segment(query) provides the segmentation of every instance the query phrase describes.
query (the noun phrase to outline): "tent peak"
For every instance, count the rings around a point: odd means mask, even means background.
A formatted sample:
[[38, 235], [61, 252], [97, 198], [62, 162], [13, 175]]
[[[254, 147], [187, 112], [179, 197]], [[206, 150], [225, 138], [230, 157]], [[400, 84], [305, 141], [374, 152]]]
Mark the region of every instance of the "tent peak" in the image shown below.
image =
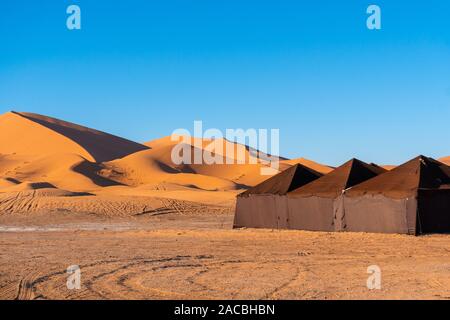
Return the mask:
[[308, 183], [324, 175], [302, 164], [298, 163], [291, 166], [287, 169], [273, 176], [240, 194], [237, 196], [248, 196], [254, 194], [273, 194], [283, 195]]
[[319, 196], [333, 198], [341, 194], [345, 190], [351, 187], [387, 171], [386, 170], [378, 166], [371, 165], [355, 158], [348, 161], [331, 172], [324, 176], [304, 186], [292, 191], [290, 194], [294, 196], [306, 197], [315, 196]]

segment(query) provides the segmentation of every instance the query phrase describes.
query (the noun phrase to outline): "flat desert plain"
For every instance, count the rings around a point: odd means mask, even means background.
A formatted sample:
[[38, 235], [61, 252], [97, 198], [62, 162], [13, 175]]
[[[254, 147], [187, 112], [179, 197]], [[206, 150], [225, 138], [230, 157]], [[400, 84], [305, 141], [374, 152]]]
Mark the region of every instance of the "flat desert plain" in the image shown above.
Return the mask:
[[[1, 216], [0, 259], [0, 299], [450, 299], [450, 237], [445, 235], [415, 236], [348, 233], [332, 233], [244, 229], [232, 230], [232, 215], [228, 212], [219, 214], [214, 210], [209, 214], [203, 215], [176, 213], [150, 217], [120, 218], [105, 218], [73, 213], [39, 214], [32, 218], [19, 216]], [[369, 265], [379, 265], [382, 277], [380, 290], [369, 290], [366, 285]], [[69, 265], [79, 265], [81, 273], [81, 289], [69, 290], [66, 284], [69, 274], [65, 271]]]
[[[270, 230], [232, 229], [236, 194], [268, 178], [259, 174], [262, 164], [175, 165], [171, 160], [171, 151], [176, 143], [168, 137], [141, 144], [102, 132], [56, 119], [34, 114], [11, 112], [0, 116], [0, 299], [450, 299], [450, 235], [411, 236], [352, 233], [330, 233]], [[280, 159], [281, 171], [299, 162], [322, 173], [329, 173], [333, 168], [302, 158], [292, 160]], [[367, 289], [368, 267], [379, 266], [381, 273], [381, 288], [372, 290]], [[80, 266], [80, 289], [67, 286], [69, 266]], [[206, 149], [212, 141], [197, 140], [188, 143], [188, 150]], [[235, 149], [243, 146], [223, 139], [214, 142]], [[243, 159], [248, 164], [252, 151], [244, 147]], [[215, 151], [224, 161], [229, 155]]]

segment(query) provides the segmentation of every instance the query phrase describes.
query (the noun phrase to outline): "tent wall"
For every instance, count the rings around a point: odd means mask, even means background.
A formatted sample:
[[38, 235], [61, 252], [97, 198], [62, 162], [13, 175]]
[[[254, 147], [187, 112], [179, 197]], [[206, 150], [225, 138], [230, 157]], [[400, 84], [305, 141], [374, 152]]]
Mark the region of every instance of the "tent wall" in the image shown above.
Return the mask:
[[274, 195], [251, 195], [247, 197], [238, 197], [237, 200], [234, 221], [234, 227], [237, 228], [241, 227], [256, 228], [283, 229], [288, 229], [288, 213], [286, 196]]
[[394, 199], [388, 198], [382, 195], [365, 195], [358, 197], [344, 197], [344, 231], [361, 232], [384, 233], [416, 234], [415, 224], [416, 225], [417, 202], [416, 198], [404, 199]]
[[334, 231], [333, 218], [334, 214], [333, 213], [334, 200], [333, 199], [317, 197], [316, 195], [311, 197], [287, 197], [289, 220], [289, 228], [292, 229], [316, 231]]
[[420, 190], [418, 194], [418, 204], [418, 219], [417, 223], [418, 233], [450, 233], [450, 190]]
[[334, 200], [333, 205], [333, 215], [334, 231], [338, 232], [340, 231], [344, 231], [345, 227], [345, 215], [344, 196], [342, 195], [340, 196]]
[[277, 228], [280, 229], [290, 229], [289, 215], [288, 208], [288, 202], [287, 197], [288, 196], [285, 195], [281, 196], [275, 196], [274, 198], [277, 215]]
[[417, 197], [412, 197], [404, 199], [394, 199], [381, 195], [367, 195], [355, 197], [341, 196], [335, 199], [316, 197], [293, 197], [274, 195], [253, 195], [246, 197], [238, 197], [234, 222], [234, 227], [264, 228], [275, 229], [291, 229], [317, 231], [338, 231], [412, 234], [429, 233], [450, 233], [450, 190], [420, 190]]

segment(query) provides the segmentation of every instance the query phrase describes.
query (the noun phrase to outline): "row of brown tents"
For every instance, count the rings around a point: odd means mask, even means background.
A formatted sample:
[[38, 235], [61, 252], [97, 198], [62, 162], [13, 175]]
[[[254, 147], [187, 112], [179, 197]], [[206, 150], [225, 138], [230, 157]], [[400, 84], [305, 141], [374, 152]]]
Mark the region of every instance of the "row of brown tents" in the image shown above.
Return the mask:
[[356, 159], [352, 159], [325, 176], [300, 164], [295, 165], [237, 196], [234, 228], [246, 227], [253, 228], [290, 229], [317, 231], [343, 231], [410, 234], [415, 235], [427, 233], [450, 233], [450, 167], [431, 158], [420, 156], [392, 170], [388, 171], [374, 164], [369, 164]]

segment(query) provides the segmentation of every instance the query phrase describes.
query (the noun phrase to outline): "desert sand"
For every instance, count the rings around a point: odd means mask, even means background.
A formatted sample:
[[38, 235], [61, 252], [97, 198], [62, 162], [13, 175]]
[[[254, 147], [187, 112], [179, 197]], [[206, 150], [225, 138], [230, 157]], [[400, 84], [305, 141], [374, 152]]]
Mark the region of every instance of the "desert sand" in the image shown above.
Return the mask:
[[[450, 237], [443, 235], [416, 237], [396, 235], [259, 230], [231, 230], [232, 215], [211, 213], [200, 216], [190, 216], [173, 212], [167, 215], [114, 219], [65, 213], [28, 217], [1, 217], [0, 299], [450, 299]], [[81, 290], [68, 290], [66, 286], [67, 277], [66, 268], [71, 265], [79, 265], [81, 272]], [[381, 269], [381, 290], [369, 290], [366, 286], [369, 265], [378, 265]]]
[[[316, 233], [295, 231], [251, 230], [231, 230], [236, 194], [269, 178], [260, 174], [263, 163], [248, 164], [255, 152], [245, 146], [219, 138], [214, 143], [236, 150], [243, 148], [243, 158], [225, 153], [215, 152], [225, 162], [231, 158], [233, 164], [208, 164], [175, 165], [171, 159], [171, 151], [177, 142], [165, 137], [142, 144], [61, 120], [29, 113], [10, 112], [0, 116], [0, 299], [333, 299], [356, 299], [403, 298], [450, 299], [450, 237], [433, 235], [418, 238], [393, 235]], [[299, 163], [323, 173], [329, 173], [333, 168], [304, 158], [292, 159], [280, 158], [280, 170]], [[82, 272], [82, 289], [71, 291], [66, 288], [66, 267], [79, 264]], [[383, 273], [382, 290], [367, 290], [367, 267], [374, 264], [379, 265]], [[186, 143], [191, 150], [209, 150], [212, 140], [193, 138]]]
[[[269, 177], [260, 174], [260, 168], [266, 165], [257, 160], [254, 165], [248, 162], [255, 156], [253, 151], [245, 146], [222, 139], [211, 140], [192, 138], [187, 142], [194, 153], [196, 149], [210, 150], [213, 142], [222, 146], [222, 154], [215, 149], [224, 164], [185, 164], [177, 165], [172, 162], [171, 151], [178, 142], [166, 137], [141, 144], [96, 130], [53, 118], [35, 114], [19, 112], [10, 112], [0, 116], [0, 207], [3, 214], [52, 210], [53, 206], [65, 210], [96, 213], [107, 211], [103, 206], [115, 208], [119, 205], [121, 215], [132, 215], [137, 213], [135, 207], [141, 207], [142, 202], [153, 203], [153, 197], [163, 197], [209, 204], [213, 203], [230, 207], [236, 194], [247, 188], [263, 181]], [[302, 163], [324, 173], [329, 172], [333, 168], [301, 158], [293, 160], [280, 159], [280, 169], [282, 170], [296, 163]], [[233, 150], [231, 157], [231, 164], [226, 164], [230, 156], [224, 150]], [[241, 157], [238, 151], [239, 147], [244, 151]]]

